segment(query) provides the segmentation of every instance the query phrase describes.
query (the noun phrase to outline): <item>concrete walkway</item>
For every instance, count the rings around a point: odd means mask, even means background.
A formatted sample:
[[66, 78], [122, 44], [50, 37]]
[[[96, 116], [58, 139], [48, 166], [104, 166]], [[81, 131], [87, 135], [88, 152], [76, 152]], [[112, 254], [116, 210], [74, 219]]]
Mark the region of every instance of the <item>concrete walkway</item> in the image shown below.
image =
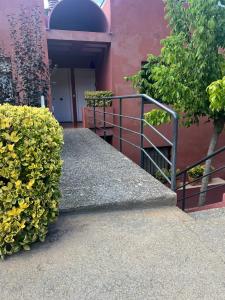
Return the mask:
[[[174, 207], [165, 207], [158, 209], [153, 209], [105, 212], [97, 213], [69, 214], [61, 215], [58, 222], [51, 228], [47, 241], [42, 244], [37, 244], [32, 247], [32, 251], [19, 254], [9, 258], [0, 264], [0, 280], [1, 300], [43, 300], [47, 299], [56, 300], [60, 299], [83, 300], [114, 300], [172, 299], [185, 299], [189, 300], [200, 299], [224, 299], [225, 291], [225, 239], [224, 228], [218, 227], [213, 236], [209, 234], [206, 241], [198, 229], [198, 222]], [[217, 248], [218, 243], [223, 246], [223, 251]], [[211, 231], [209, 223], [205, 229]], [[224, 235], [218, 234], [221, 229]]]
[[60, 206], [61, 210], [113, 208], [145, 206], [152, 207], [157, 207], [165, 205], [175, 205], [176, 201], [176, 195], [130, 160], [88, 129], [67, 129], [63, 131], [65, 144], [63, 153], [64, 165], [61, 188], [63, 197]]

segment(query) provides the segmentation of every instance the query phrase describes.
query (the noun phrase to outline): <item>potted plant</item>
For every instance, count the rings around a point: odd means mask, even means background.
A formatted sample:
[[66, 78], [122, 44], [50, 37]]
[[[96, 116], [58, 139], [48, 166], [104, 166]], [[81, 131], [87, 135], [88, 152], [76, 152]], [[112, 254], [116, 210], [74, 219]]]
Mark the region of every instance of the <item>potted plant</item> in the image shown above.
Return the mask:
[[86, 128], [94, 128], [94, 105], [95, 107], [96, 123], [96, 127], [99, 128], [103, 128], [104, 126], [104, 104], [105, 106], [105, 113], [106, 111], [105, 120], [105, 127], [108, 128], [113, 127], [113, 115], [112, 99], [106, 99], [104, 98], [109, 98], [113, 96], [113, 93], [110, 91], [86, 91], [85, 94], [86, 107], [83, 108], [83, 126]]
[[[197, 185], [201, 184], [201, 180], [203, 175], [204, 175], [205, 167], [205, 165], [199, 165], [191, 169], [187, 172], [188, 174], [188, 181], [189, 181], [191, 185]], [[209, 182], [211, 182], [211, 175], [209, 175]], [[215, 170], [214, 169], [214, 167], [211, 167], [211, 171]], [[191, 182], [194, 181], [196, 182]]]
[[[168, 182], [161, 172], [158, 170], [155, 175], [155, 178], [160, 181], [160, 182], [169, 186], [169, 183]], [[171, 178], [171, 170], [169, 170], [165, 168], [163, 168], [162, 171], [170, 180]], [[177, 187], [180, 187], [182, 184], [179, 178], [177, 178], [176, 181]], [[180, 170], [178, 168], [176, 171], [176, 174], [179, 174]]]

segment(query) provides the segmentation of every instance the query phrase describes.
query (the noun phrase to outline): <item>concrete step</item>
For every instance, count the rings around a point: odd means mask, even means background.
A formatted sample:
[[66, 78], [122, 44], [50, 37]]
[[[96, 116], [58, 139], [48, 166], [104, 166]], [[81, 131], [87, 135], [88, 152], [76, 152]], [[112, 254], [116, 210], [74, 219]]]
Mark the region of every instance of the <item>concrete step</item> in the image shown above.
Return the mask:
[[[9, 258], [1, 264], [0, 273], [1, 300], [56, 299], [90, 300], [94, 299], [101, 300], [127, 299], [131, 300], [156, 299], [192, 299], [224, 299], [225, 292], [224, 277], [225, 279], [224, 254], [219, 255], [200, 240], [198, 235], [191, 226], [196, 221], [175, 207], [163, 207], [155, 209], [146, 209], [98, 212], [62, 214], [56, 224], [51, 227], [46, 243], [33, 245], [31, 252], [24, 252]], [[23, 278], [21, 282], [21, 273]]]
[[160, 207], [161, 206], [176, 206], [176, 194], [167, 188], [114, 148], [88, 129], [65, 129], [64, 136], [65, 141], [63, 155], [64, 163], [62, 180], [61, 184], [62, 196], [62, 200], [60, 204], [60, 209], [64, 211], [70, 210], [87, 209], [114, 208]]
[[193, 218], [194, 221], [189, 224], [190, 228], [196, 235], [203, 244], [209, 249], [215, 253], [220, 257], [224, 265], [225, 263], [225, 208], [219, 208], [215, 209], [211, 209], [197, 212], [189, 214], [189, 216]]
[[205, 210], [194, 212], [189, 214], [191, 217], [198, 221], [200, 220], [204, 220], [209, 221], [212, 219], [225, 219], [225, 207], [220, 207], [222, 208], [217, 208]]

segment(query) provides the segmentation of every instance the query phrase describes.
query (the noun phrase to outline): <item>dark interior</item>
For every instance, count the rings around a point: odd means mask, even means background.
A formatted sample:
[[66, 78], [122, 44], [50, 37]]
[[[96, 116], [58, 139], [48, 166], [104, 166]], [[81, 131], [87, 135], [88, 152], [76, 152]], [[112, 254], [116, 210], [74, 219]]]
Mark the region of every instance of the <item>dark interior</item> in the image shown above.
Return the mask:
[[107, 32], [107, 21], [105, 16], [103, 12], [99, 6], [95, 3], [90, 0], [63, 0], [54, 8], [51, 14], [50, 19], [49, 25], [50, 29], [67, 30], [81, 31], [96, 32]]

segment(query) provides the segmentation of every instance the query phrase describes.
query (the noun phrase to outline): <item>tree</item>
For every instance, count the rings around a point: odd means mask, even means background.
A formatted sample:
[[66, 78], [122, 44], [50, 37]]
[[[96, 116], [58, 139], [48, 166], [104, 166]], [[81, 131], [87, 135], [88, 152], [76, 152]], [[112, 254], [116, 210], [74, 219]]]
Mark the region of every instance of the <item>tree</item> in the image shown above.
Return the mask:
[[[207, 117], [209, 121], [213, 123], [213, 133], [207, 154], [211, 154], [215, 151], [218, 139], [223, 130], [225, 121], [225, 90], [217, 87], [222, 85], [221, 80], [225, 74], [225, 58], [223, 48], [225, 48], [225, 2], [216, 0], [165, 0], [167, 16], [171, 30], [171, 35], [161, 42], [163, 46], [159, 58], [149, 54], [147, 63], [141, 71], [137, 74], [127, 78], [132, 82], [135, 87], [168, 105], [171, 105], [180, 115], [181, 121], [183, 125], [188, 127], [193, 124], [198, 124], [201, 117]], [[145, 115], [148, 121], [159, 124], [169, 121], [169, 117], [165, 117], [165, 113], [154, 110]], [[205, 191], [208, 185], [208, 177], [204, 177], [202, 183], [201, 192]], [[207, 160], [204, 175], [209, 174], [211, 167], [211, 160]], [[199, 206], [204, 205], [205, 201], [205, 192], [199, 197]], [[156, 122], [156, 115], [159, 120]]]
[[26, 9], [21, 6], [21, 12], [17, 15], [9, 15], [10, 32], [13, 52], [12, 55], [13, 80], [15, 84], [16, 94], [15, 92], [16, 103], [22, 105], [40, 106], [40, 99], [41, 95], [47, 96], [49, 84], [48, 66], [45, 61], [45, 52], [43, 46], [43, 38], [41, 28], [42, 21], [40, 7], [35, 7], [31, 9]]

